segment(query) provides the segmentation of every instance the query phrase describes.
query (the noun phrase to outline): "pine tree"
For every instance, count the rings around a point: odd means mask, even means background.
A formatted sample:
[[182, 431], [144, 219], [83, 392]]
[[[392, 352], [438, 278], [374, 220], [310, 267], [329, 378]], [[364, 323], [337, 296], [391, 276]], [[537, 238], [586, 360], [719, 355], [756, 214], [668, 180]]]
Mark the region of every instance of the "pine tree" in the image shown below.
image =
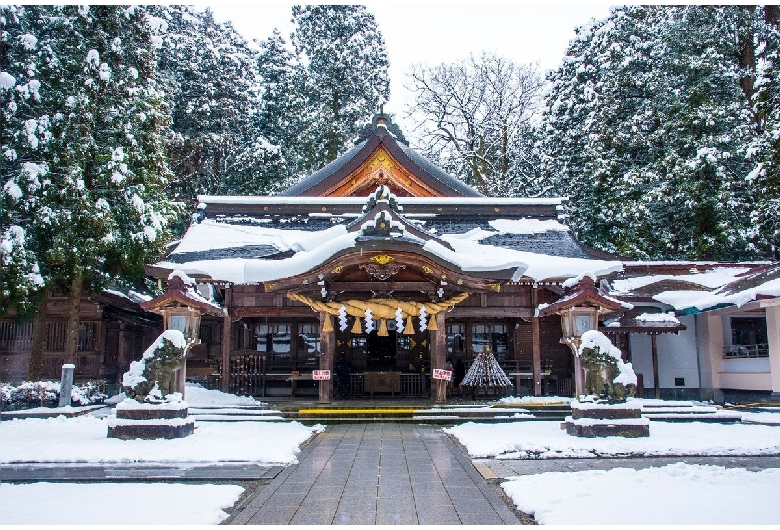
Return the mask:
[[23, 39], [35, 53], [34, 57], [13, 57], [15, 71], [26, 70], [29, 79], [17, 75], [14, 90], [26, 100], [23, 128], [3, 132], [3, 145], [7, 137], [14, 141], [14, 154], [5, 158], [17, 167], [6, 167], [16, 188], [6, 183], [6, 189], [13, 189], [13, 210], [24, 217], [29, 251], [35, 254], [42, 280], [41, 289], [61, 289], [69, 295], [70, 302], [65, 361], [74, 362], [77, 344], [81, 295], [97, 291], [118, 278], [130, 281], [142, 278], [143, 264], [159, 255], [166, 241], [168, 224], [179, 210], [166, 196], [169, 173], [164, 155], [162, 135], [168, 119], [155, 79], [155, 58], [150, 20], [143, 9], [112, 6], [37, 6], [20, 9], [14, 14], [30, 37]]
[[[0, 102], [2, 108], [0, 115], [0, 268], [0, 314], [13, 308], [24, 314], [33, 311], [37, 307], [35, 293], [44, 287], [35, 250], [35, 234], [32, 230], [36, 204], [26, 201], [23, 189], [40, 185], [39, 175], [47, 169], [40, 162], [44, 155], [51, 134], [47, 127], [48, 119], [38, 115], [36, 106], [40, 98], [40, 82], [37, 78], [36, 71], [40, 62], [37, 38], [31, 31], [36, 31], [25, 19], [26, 8], [6, 5], [0, 12]], [[21, 188], [18, 183], [18, 179], [24, 183]]]
[[170, 134], [166, 138], [166, 150], [175, 176], [173, 188], [177, 198], [191, 201], [198, 194], [255, 194], [265, 192], [277, 177], [282, 163], [281, 150], [261, 135], [258, 116], [261, 106], [260, 78], [257, 66], [257, 54], [229, 23], [217, 23], [209, 10], [202, 12], [186, 6], [162, 6], [151, 9], [165, 25], [159, 52], [159, 71], [171, 110]]
[[750, 221], [751, 201], [745, 178], [749, 173], [748, 150], [752, 135], [750, 109], [740, 34], [746, 26], [744, 8], [735, 6], [632, 6], [614, 9], [609, 18], [580, 29], [560, 69], [551, 76], [552, 87], [546, 100], [544, 137], [541, 143], [545, 169], [570, 199], [571, 222], [584, 242], [604, 250], [643, 259], [715, 259], [726, 260], [754, 258], [759, 255]]
[[292, 12], [295, 29], [292, 35], [292, 42], [300, 58], [297, 69], [305, 100], [304, 115], [305, 123], [296, 152], [305, 156], [297, 168], [298, 173], [303, 174], [319, 168], [336, 158], [356, 137], [359, 126], [368, 121], [389, 96], [388, 61], [384, 41], [373, 16], [364, 6], [348, 5], [310, 5], [306, 6], [294, 6]]

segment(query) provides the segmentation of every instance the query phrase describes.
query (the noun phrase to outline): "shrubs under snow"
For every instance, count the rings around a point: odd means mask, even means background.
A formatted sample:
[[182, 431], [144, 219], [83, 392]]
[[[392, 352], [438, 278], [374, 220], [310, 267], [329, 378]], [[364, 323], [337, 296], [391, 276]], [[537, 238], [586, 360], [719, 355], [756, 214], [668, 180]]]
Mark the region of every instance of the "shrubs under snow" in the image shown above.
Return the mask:
[[[60, 394], [60, 383], [51, 381], [38, 381], [36, 382], [24, 382], [18, 385], [6, 383], [0, 383], [0, 400], [2, 400], [3, 408], [15, 408], [35, 406], [58, 406]], [[103, 402], [108, 396], [102, 392], [99, 385], [92, 381], [82, 385], [74, 385], [71, 392], [72, 404], [76, 406], [84, 406]]]

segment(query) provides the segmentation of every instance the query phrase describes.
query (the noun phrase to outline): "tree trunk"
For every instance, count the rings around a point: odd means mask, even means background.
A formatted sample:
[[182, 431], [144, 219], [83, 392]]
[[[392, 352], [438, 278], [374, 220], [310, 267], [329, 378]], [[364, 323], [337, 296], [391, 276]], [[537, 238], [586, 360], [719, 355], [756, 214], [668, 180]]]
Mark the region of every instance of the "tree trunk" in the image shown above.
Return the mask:
[[47, 311], [48, 293], [44, 293], [39, 303], [37, 312], [33, 322], [33, 331], [28, 372], [28, 380], [33, 381], [37, 381], [41, 379], [43, 374], [43, 354], [46, 342], [47, 334]]
[[755, 75], [756, 65], [754, 36], [754, 28], [751, 22], [751, 16], [756, 6], [741, 6], [744, 17], [740, 17], [740, 26], [738, 30], [739, 62], [741, 68], [748, 73], [740, 79], [740, 85], [744, 95], [748, 102], [752, 103], [755, 92]]
[[777, 26], [780, 22], [780, 6], [774, 5], [765, 5], [764, 8], [764, 14], [765, 22], [769, 24]]
[[77, 269], [70, 288], [69, 305], [66, 339], [65, 350], [65, 363], [69, 363], [76, 364], [76, 355], [78, 344], [79, 329], [80, 321], [79, 316], [81, 299], [83, 287], [83, 277], [81, 271]]

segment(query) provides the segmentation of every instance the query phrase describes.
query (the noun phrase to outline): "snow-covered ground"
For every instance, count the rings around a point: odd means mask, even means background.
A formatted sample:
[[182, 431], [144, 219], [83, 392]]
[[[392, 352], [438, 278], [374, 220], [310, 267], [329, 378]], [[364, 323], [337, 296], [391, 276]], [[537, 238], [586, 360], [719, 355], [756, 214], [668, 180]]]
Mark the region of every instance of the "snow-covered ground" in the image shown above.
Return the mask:
[[55, 483], [12, 484], [0, 483], [0, 525], [82, 525], [86, 524], [105, 525], [189, 525], [218, 524], [229, 515], [223, 510], [232, 507], [243, 491], [242, 487], [234, 485], [202, 485], [151, 483], [94, 483], [90, 484], [76, 483], [69, 484]]
[[[682, 463], [640, 470], [621, 468], [605, 471], [553, 472], [512, 478], [501, 485], [520, 511], [533, 514], [539, 524], [776, 524], [780, 519], [780, 507], [775, 500], [775, 490], [780, 479], [780, 468], [757, 472], [706, 465], [690, 465]], [[560, 429], [559, 422], [537, 422], [492, 424], [466, 423], [446, 430], [460, 441], [474, 458], [520, 459], [525, 458], [588, 458], [630, 456], [697, 455], [780, 455], [780, 426], [739, 424], [678, 423], [650, 422], [650, 437], [633, 439], [613, 437], [605, 438], [581, 438], [570, 436]], [[780, 413], [751, 413], [745, 418], [774, 424]]]
[[515, 477], [501, 484], [505, 491], [521, 511], [534, 515], [539, 524], [594, 525], [676, 525], [685, 524], [708, 525], [736, 525], [777, 524], [780, 519], [780, 507], [776, 501], [777, 486], [780, 482], [780, 469], [769, 469], [757, 472], [713, 466], [678, 463], [662, 467], [638, 470], [621, 468], [604, 471], [557, 472]]
[[[780, 429], [776, 426], [739, 424], [682, 423], [650, 422], [650, 436], [645, 438], [583, 438], [571, 436], [561, 429], [559, 422], [536, 421], [528, 422], [482, 424], [469, 422], [444, 430], [457, 438], [468, 450], [470, 455], [475, 458], [486, 457], [503, 459], [542, 458], [583, 458], [637, 456], [692, 455], [780, 455]], [[770, 417], [777, 417], [771, 413], [765, 413]]]
[[[322, 426], [308, 427], [296, 422], [196, 422], [194, 434], [185, 438], [170, 440], [124, 440], [107, 437], [109, 418], [99, 412], [73, 418], [62, 416], [56, 418], [13, 420], [0, 422], [0, 463], [52, 462], [162, 462], [169, 463], [184, 462], [201, 463], [205, 462], [238, 461], [286, 465], [294, 463], [300, 445], [317, 432], [322, 431]], [[252, 398], [236, 396], [188, 384], [185, 398], [191, 408], [206, 406], [242, 406], [257, 404]]]
[[[681, 464], [642, 470], [625, 469], [541, 474], [507, 480], [502, 486], [522, 511], [534, 514], [538, 522], [546, 524], [766, 524], [780, 520], [780, 507], [771, 496], [780, 480], [780, 469], [757, 472]], [[295, 461], [300, 444], [323, 427], [307, 427], [295, 422], [235, 422], [217, 423], [197, 421], [195, 435], [179, 440], [122, 440], [106, 438], [108, 418], [95, 413], [75, 418], [7, 420], [0, 423], [0, 481], [3, 464], [42, 462], [126, 462], [179, 464], [232, 461], [288, 464]], [[780, 455], [780, 426], [745, 424], [670, 423], [651, 421], [649, 438], [632, 439], [614, 438], [591, 439], [571, 437], [561, 430], [558, 422], [537, 421], [510, 423], [465, 423], [445, 430], [466, 446], [472, 458], [537, 458], [686, 455]], [[97, 524], [217, 524], [227, 516], [225, 509], [233, 505], [241, 493], [241, 487], [224, 485], [146, 484], [14, 484], [0, 483], [0, 524]], [[205, 406], [234, 407], [250, 405], [255, 401], [188, 386], [186, 398], [192, 407]], [[746, 412], [744, 419], [771, 423], [780, 413]], [[504, 405], [527, 405], [531, 400], [502, 401]], [[39, 509], [45, 497], [47, 510]]]

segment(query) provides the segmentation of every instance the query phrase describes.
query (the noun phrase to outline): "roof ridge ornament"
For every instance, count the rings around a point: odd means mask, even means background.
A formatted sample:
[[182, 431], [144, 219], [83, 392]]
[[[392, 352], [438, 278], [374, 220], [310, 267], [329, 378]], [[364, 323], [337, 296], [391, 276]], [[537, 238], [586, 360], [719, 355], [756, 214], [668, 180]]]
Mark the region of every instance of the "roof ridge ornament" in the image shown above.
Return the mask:
[[379, 185], [374, 192], [368, 195], [366, 203], [363, 208], [363, 212], [367, 212], [376, 207], [379, 202], [383, 202], [387, 203], [391, 210], [400, 213], [403, 211], [403, 207], [399, 204], [396, 196], [392, 192], [388, 186]]

